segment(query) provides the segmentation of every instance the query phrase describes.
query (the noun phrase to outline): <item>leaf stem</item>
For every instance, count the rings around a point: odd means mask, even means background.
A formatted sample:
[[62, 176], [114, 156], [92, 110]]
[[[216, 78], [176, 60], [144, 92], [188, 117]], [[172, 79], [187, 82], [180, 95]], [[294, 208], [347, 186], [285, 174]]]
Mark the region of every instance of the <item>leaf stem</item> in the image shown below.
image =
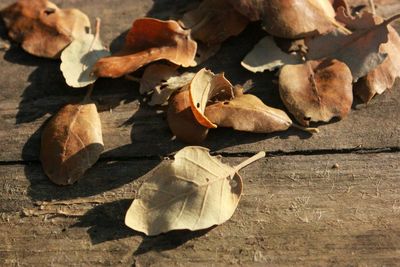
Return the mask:
[[241, 169], [258, 160], [265, 157], [266, 155], [266, 154], [263, 150], [255, 155], [249, 158], [243, 162], [233, 168], [236, 170], [234, 171], [237, 172]]
[[92, 93], [94, 88], [94, 84], [90, 84], [87, 92], [84, 98], [83, 102], [85, 103], [90, 102]]
[[375, 7], [374, 0], [369, 0], [369, 4], [371, 9], [371, 13], [375, 16], [376, 15], [376, 11]]
[[89, 51], [93, 51], [94, 44], [95, 44], [98, 39], [99, 41], [100, 35], [101, 19], [97, 17], [96, 19], [95, 34], [93, 40], [89, 49]]
[[291, 123], [293, 124], [291, 126], [293, 127], [309, 133], [311, 134], [315, 134], [320, 132], [321, 131], [317, 128], [308, 127], [304, 127], [295, 123]]

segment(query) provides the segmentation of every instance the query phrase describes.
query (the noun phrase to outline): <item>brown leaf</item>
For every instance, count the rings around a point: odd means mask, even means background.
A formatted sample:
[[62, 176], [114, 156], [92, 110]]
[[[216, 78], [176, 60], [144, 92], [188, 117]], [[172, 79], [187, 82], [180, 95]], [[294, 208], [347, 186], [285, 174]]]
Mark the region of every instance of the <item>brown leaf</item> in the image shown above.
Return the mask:
[[37, 56], [51, 58], [59, 58], [62, 50], [75, 39], [78, 39], [90, 32], [90, 22], [87, 16], [77, 9], [60, 9], [54, 4], [45, 0], [20, 0], [15, 3], [0, 11], [0, 13], [3, 18], [8, 29], [8, 35], [15, 41], [21, 44], [23, 49], [29, 53]]
[[242, 32], [246, 27], [249, 21], [229, 4], [229, 0], [204, 0], [197, 8], [186, 13], [181, 20], [181, 22], [185, 28], [191, 29], [191, 35], [195, 40], [200, 41], [209, 46], [216, 45], [221, 43], [231, 36], [235, 36]]
[[220, 102], [207, 106], [205, 112], [205, 116], [212, 122], [221, 127], [230, 127], [236, 130], [260, 133], [267, 133], [287, 130], [292, 124], [291, 120], [284, 111], [269, 107], [263, 103], [260, 99], [253, 95], [249, 94], [243, 94], [245, 95], [240, 95], [229, 101]]
[[325, 58], [336, 59], [345, 63], [350, 69], [352, 73], [354, 82], [355, 82], [382, 63], [385, 59], [386, 55], [380, 52], [380, 46], [388, 41], [388, 36], [389, 32], [388, 27], [389, 23], [399, 18], [399, 16], [395, 16], [379, 24], [374, 19], [371, 14], [364, 13], [362, 17], [354, 19], [349, 18], [345, 13], [344, 8], [339, 8], [338, 13], [338, 20], [345, 23], [349, 28], [355, 29], [352, 34], [347, 35], [336, 30], [330, 33], [311, 39], [306, 39], [306, 44], [309, 49], [309, 53], [307, 54], [307, 58], [313, 60], [319, 60]]
[[200, 144], [206, 137], [209, 129], [199, 124], [193, 114], [190, 103], [190, 97], [188, 87], [182, 89], [172, 96], [169, 100], [167, 115], [167, 119], [169, 127], [173, 134], [180, 140], [186, 143], [191, 144]]
[[[361, 78], [355, 86], [355, 94], [359, 96], [365, 103], [369, 102], [375, 94], [382, 94], [387, 89], [392, 88], [397, 77], [400, 77], [400, 67], [397, 62], [400, 62], [400, 38], [396, 30], [392, 26], [388, 25], [387, 27], [388, 33], [388, 41], [380, 45], [379, 50], [381, 54], [386, 55], [386, 59], [377, 67], [368, 73], [365, 77]], [[381, 23], [385, 20], [366, 11], [360, 16], [354, 18], [348, 15], [343, 10], [339, 10], [338, 15], [338, 20], [345, 24], [350, 30], [364, 30], [369, 28], [373, 25]]]
[[140, 81], [140, 85], [139, 92], [142, 94], [148, 93], [154, 90], [155, 87], [169, 79], [170, 77], [177, 76], [178, 74], [177, 69], [178, 67], [173, 65], [159, 64], [153, 64], [148, 66], [147, 66]]
[[135, 20], [132, 27], [126, 37], [123, 49], [110, 57], [103, 58], [98, 61], [94, 68], [94, 74], [99, 77], [107, 77], [116, 78], [132, 72], [145, 65], [152, 62], [164, 59], [176, 64], [186, 67], [197, 65], [194, 60], [197, 48], [197, 43], [190, 38], [190, 31], [182, 29], [177, 22], [172, 20], [166, 21], [162, 21], [157, 19], [147, 18]]
[[386, 53], [387, 57], [384, 62], [375, 69], [368, 73], [365, 77], [361, 78], [357, 84], [356, 84], [354, 93], [361, 98], [363, 102], [367, 103], [377, 94], [381, 94], [387, 89], [391, 89], [394, 85], [396, 78], [400, 77], [400, 38], [397, 32], [394, 28], [389, 25], [389, 41], [386, 43], [381, 45], [380, 50], [381, 53]]
[[310, 121], [315, 122], [321, 121], [327, 122], [334, 117], [344, 118], [350, 112], [353, 99], [352, 88], [352, 77], [349, 68], [342, 62], [335, 60], [326, 60], [324, 61], [309, 61], [303, 64], [295, 65], [287, 65], [282, 68], [279, 78], [279, 88], [281, 98], [287, 108], [294, 116], [299, 123], [308, 127]]
[[334, 18], [335, 13], [329, 0], [248, 0], [229, 0], [232, 5], [240, 12], [252, 21], [263, 20], [264, 29], [269, 33], [274, 36], [292, 39], [301, 38], [307, 36], [325, 33], [334, 29], [337, 25]]
[[53, 182], [60, 185], [74, 184], [91, 166], [95, 164], [103, 150], [103, 143], [100, 119], [96, 107], [92, 102], [85, 104], [70, 104], [62, 108], [46, 125], [42, 133], [40, 157], [44, 171]]
[[242, 168], [265, 156], [265, 152], [261, 152], [235, 167], [224, 164], [217, 158], [210, 155], [208, 149], [201, 147], [185, 147], [176, 154], [173, 161], [169, 160], [163, 162], [153, 170], [146, 175], [146, 179], [140, 188], [136, 197], [126, 214], [125, 223], [128, 227], [151, 236], [173, 230], [186, 229], [193, 231], [208, 228], [214, 225], [219, 225], [230, 219], [237, 207], [242, 193], [242, 178], [237, 172]]
[[194, 77], [189, 86], [191, 106], [192, 111], [196, 119], [199, 123], [205, 127], [210, 128], [216, 128], [217, 126], [210, 121], [204, 114], [205, 109], [210, 100], [218, 100], [220, 101], [229, 100], [234, 97], [233, 91], [233, 87], [231, 83], [225, 78], [223, 73], [215, 75], [214, 73], [203, 68]]

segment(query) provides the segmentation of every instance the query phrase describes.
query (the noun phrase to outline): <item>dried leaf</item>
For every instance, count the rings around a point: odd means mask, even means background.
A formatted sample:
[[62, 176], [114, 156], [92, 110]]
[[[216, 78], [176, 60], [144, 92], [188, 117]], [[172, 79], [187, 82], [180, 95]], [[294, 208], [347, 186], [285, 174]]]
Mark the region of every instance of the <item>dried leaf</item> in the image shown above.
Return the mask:
[[153, 92], [151, 100], [149, 103], [150, 106], [161, 105], [166, 105], [168, 102], [168, 100], [172, 94], [186, 85], [192, 80], [195, 74], [193, 73], [184, 73], [178, 76], [170, 77], [169, 79], [157, 86], [155, 88]]
[[218, 159], [210, 155], [208, 149], [200, 147], [185, 147], [176, 154], [174, 160], [164, 161], [147, 175], [146, 179], [140, 188], [138, 194], [126, 214], [125, 223], [128, 227], [151, 236], [167, 232], [172, 230], [187, 229], [193, 231], [208, 228], [212, 226], [221, 224], [230, 219], [236, 209], [242, 193], [242, 178], [238, 173], [239, 169], [266, 155], [262, 152], [235, 167], [224, 164]]
[[180, 140], [186, 143], [191, 144], [200, 144], [206, 137], [208, 133], [208, 129], [200, 124], [196, 119], [193, 114], [190, 103], [190, 96], [189, 91], [187, 87], [180, 90], [169, 99], [169, 102], [167, 114], [167, 119], [169, 127], [173, 134]]
[[263, 103], [260, 99], [253, 95], [249, 94], [243, 94], [245, 95], [240, 95], [229, 101], [220, 102], [207, 106], [205, 112], [205, 116], [212, 122], [221, 127], [229, 127], [241, 131], [245, 131], [259, 133], [268, 133], [278, 131], [286, 131], [292, 124], [291, 120], [284, 111], [269, 107]]
[[216, 128], [217, 126], [210, 121], [208, 119], [204, 114], [205, 109], [209, 101], [213, 99], [217, 99], [221, 101], [230, 99], [234, 97], [233, 91], [233, 87], [231, 83], [224, 77], [224, 74], [215, 74], [203, 68], [194, 77], [189, 86], [191, 106], [192, 111], [196, 119], [199, 123], [205, 127], [210, 128]]
[[61, 51], [75, 39], [78, 39], [90, 32], [90, 22], [87, 16], [77, 9], [60, 9], [54, 4], [45, 0], [18, 0], [17, 2], [0, 11], [0, 13], [3, 18], [8, 29], [8, 34], [11, 39], [21, 44], [24, 50], [33, 55], [50, 58], [59, 58]]
[[186, 67], [197, 65], [194, 60], [197, 48], [197, 43], [190, 38], [190, 31], [182, 29], [177, 22], [172, 20], [166, 21], [162, 21], [157, 19], [147, 18], [144, 18], [134, 21], [133, 25], [125, 40], [125, 45], [121, 51], [109, 57], [103, 58], [98, 61], [94, 68], [94, 74], [99, 77], [107, 77], [116, 78], [132, 72], [145, 65], [152, 62], [164, 59], [176, 64]]
[[246, 27], [249, 21], [229, 4], [229, 0], [204, 0], [197, 9], [195, 9], [186, 13], [181, 20], [181, 25], [182, 23], [186, 29], [191, 29], [191, 35], [195, 40], [200, 41], [209, 46], [216, 45], [221, 43], [231, 36], [235, 36], [242, 32]]
[[[400, 76], [400, 66], [396, 63], [400, 61], [400, 38], [396, 30], [392, 26], [388, 25], [387, 27], [388, 31], [388, 42], [380, 45], [379, 50], [381, 54], [387, 55], [386, 59], [377, 67], [371, 71], [356, 84], [354, 93], [360, 97], [366, 103], [370, 101], [375, 94], [382, 94], [385, 90], [393, 87], [396, 78]], [[383, 19], [365, 11], [361, 16], [353, 17], [349, 16], [342, 8], [338, 13], [338, 20], [345, 24], [350, 30], [364, 30], [369, 28], [384, 21]]]
[[70, 104], [62, 108], [46, 125], [42, 133], [40, 157], [44, 171], [53, 182], [60, 185], [74, 184], [91, 166], [95, 164], [104, 148], [100, 120], [95, 104], [91, 103], [84, 104]]
[[110, 53], [103, 45], [99, 38], [91, 34], [87, 34], [82, 38], [74, 40], [61, 54], [61, 60], [62, 62], [60, 68], [69, 86], [77, 88], [84, 87], [95, 82], [98, 78], [92, 74], [94, 64], [101, 58], [111, 55]]
[[281, 98], [287, 108], [294, 116], [299, 123], [308, 127], [310, 121], [315, 122], [321, 121], [327, 122], [334, 117], [344, 118], [350, 112], [353, 99], [352, 88], [352, 77], [349, 68], [342, 62], [335, 60], [326, 60], [324, 61], [309, 61], [303, 64], [295, 65], [286, 65], [281, 70], [279, 78], [279, 88]]
[[146, 67], [143, 74], [142, 78], [140, 80], [140, 85], [139, 92], [142, 94], [148, 93], [154, 90], [156, 86], [160, 85], [164, 80], [164, 82], [173, 76], [177, 76], [178, 74], [177, 70], [177, 66], [172, 65], [160, 64], [155, 63], [157, 64], [152, 64]]
[[[388, 27], [389, 23], [399, 18], [399, 16], [395, 16], [379, 24], [376, 23], [372, 16], [367, 14], [352, 21], [349, 18], [346, 25], [359, 25], [355, 31], [349, 35], [344, 34], [336, 30], [328, 34], [311, 39], [306, 40], [306, 44], [309, 48], [308, 59], [315, 60], [326, 58], [333, 58], [343, 62], [349, 67], [352, 73], [354, 82], [365, 75], [369, 72], [374, 69], [384, 61], [387, 55], [379, 52], [380, 45], [388, 41], [388, 36], [389, 32]], [[338, 17], [344, 16], [344, 8], [340, 7], [338, 11]]]
[[267, 36], [263, 38], [243, 60], [241, 63], [242, 66], [248, 70], [255, 73], [258, 72], [262, 72], [266, 70], [272, 71], [283, 66], [287, 64], [300, 64], [302, 61], [301, 56], [297, 54], [288, 54], [282, 51], [276, 44], [274, 40], [271, 36]]
[[370, 72], [364, 77], [360, 79], [358, 84], [356, 84], [354, 93], [362, 99], [366, 104], [377, 94], [381, 94], [387, 89], [391, 89], [394, 85], [396, 78], [400, 77], [400, 38], [397, 32], [394, 28], [389, 25], [389, 41], [386, 43], [381, 45], [380, 50], [381, 53], [386, 53], [387, 57], [384, 62], [375, 69]]
[[267, 32], [274, 36], [285, 38], [294, 39], [301, 38], [307, 36], [325, 33], [330, 31], [338, 26], [334, 18], [335, 13], [329, 0], [248, 0], [229, 0], [232, 5], [240, 12], [252, 21], [259, 20], [263, 20], [263, 26]]

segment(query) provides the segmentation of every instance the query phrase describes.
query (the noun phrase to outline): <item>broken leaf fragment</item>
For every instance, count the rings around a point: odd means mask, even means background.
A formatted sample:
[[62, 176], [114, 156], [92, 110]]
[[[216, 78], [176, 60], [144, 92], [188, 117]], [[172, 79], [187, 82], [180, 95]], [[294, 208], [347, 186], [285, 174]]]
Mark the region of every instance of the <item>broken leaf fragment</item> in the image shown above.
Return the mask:
[[50, 120], [46, 125], [42, 133], [40, 157], [43, 169], [50, 180], [59, 185], [67, 185], [72, 184], [82, 177], [89, 168], [96, 163], [104, 147], [102, 136], [101, 123], [95, 103], [83, 103], [81, 104], [70, 104], [65, 106], [55, 115]]
[[110, 53], [103, 45], [99, 37], [99, 33], [97, 31], [96, 35], [91, 34], [87, 34], [78, 39], [76, 39], [66, 48], [64, 50], [61, 55], [61, 63], [60, 68], [66, 81], [69, 86], [77, 88], [84, 87], [95, 82], [98, 78], [92, 74], [94, 64], [101, 58], [111, 55]]
[[248, 53], [241, 63], [243, 67], [252, 72], [262, 72], [266, 70], [272, 71], [281, 67], [287, 64], [299, 64], [303, 61], [299, 54], [290, 54], [286, 53], [279, 48], [276, 44], [272, 36], [266, 36], [260, 41], [256, 45], [250, 53]]
[[18, 0], [17, 2], [0, 11], [2, 17], [8, 30], [8, 34], [11, 39], [21, 44], [23, 49], [29, 53], [40, 57], [53, 58], [59, 58], [61, 51], [75, 39], [79, 39], [90, 32], [90, 22], [87, 16], [77, 9], [60, 9], [54, 4], [46, 0]]
[[176, 153], [174, 160], [166, 160], [147, 174], [144, 182], [140, 188], [136, 197], [126, 214], [125, 223], [128, 227], [152, 236], [174, 230], [187, 229], [193, 231], [204, 229], [224, 223], [231, 218], [237, 207], [242, 193], [242, 178], [237, 172], [242, 168], [266, 155], [263, 151], [235, 167], [224, 164], [217, 158], [210, 155], [208, 149], [201, 147], [186, 147]]
[[225, 78], [223, 73], [221, 74], [215, 74], [210, 71], [203, 68], [194, 77], [189, 86], [191, 106], [192, 111], [196, 119], [199, 123], [205, 127], [210, 128], [216, 128], [217, 126], [210, 121], [204, 114], [205, 109], [210, 100], [217, 100], [221, 101], [228, 100], [232, 99], [234, 95], [233, 90], [233, 85]]
[[172, 20], [166, 21], [150, 18], [143, 18], [134, 21], [133, 25], [126, 37], [124, 47], [118, 52], [109, 57], [102, 58], [96, 64], [94, 68], [94, 74], [99, 77], [105, 77], [116, 78], [132, 72], [149, 63], [160, 60], [167, 60], [177, 65], [187, 67], [196, 65], [195, 58], [197, 47], [197, 43], [190, 38], [190, 31], [182, 29], [177, 22]]
[[281, 98], [286, 107], [294, 116], [300, 124], [307, 126], [312, 122], [316, 122], [321, 121], [326, 122], [330, 121], [333, 117], [344, 118], [350, 112], [353, 99], [352, 84], [352, 76], [350, 71], [346, 64], [336, 60], [326, 60], [324, 61], [308, 61], [303, 64], [293, 65], [285, 65], [281, 70], [279, 78], [279, 90]]

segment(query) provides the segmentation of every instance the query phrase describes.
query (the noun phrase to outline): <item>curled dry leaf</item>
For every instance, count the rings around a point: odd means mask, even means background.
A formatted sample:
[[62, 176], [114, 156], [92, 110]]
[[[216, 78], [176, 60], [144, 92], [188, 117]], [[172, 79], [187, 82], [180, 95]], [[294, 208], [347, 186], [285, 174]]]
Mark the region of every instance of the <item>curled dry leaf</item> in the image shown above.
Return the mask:
[[91, 166], [95, 164], [104, 148], [101, 127], [101, 122], [95, 104], [91, 103], [83, 104], [70, 104], [62, 108], [47, 124], [42, 132], [40, 158], [44, 170], [48, 177], [55, 183], [59, 185], [65, 185], [72, 184], [78, 180]]
[[[354, 93], [360, 97], [365, 102], [369, 102], [375, 94], [382, 94], [387, 89], [392, 88], [397, 77], [400, 77], [400, 67], [398, 63], [400, 60], [400, 38], [396, 30], [392, 26], [388, 25], [387, 27], [388, 31], [388, 42], [381, 44], [379, 48], [379, 53], [386, 55], [386, 59], [377, 67], [371, 71], [364, 77], [362, 77], [356, 85]], [[366, 12], [356, 17], [352, 17], [341, 9], [338, 13], [338, 20], [345, 24], [348, 29], [355, 31], [367, 30], [375, 25], [382, 23], [384, 20], [376, 15]]]
[[292, 124], [291, 120], [284, 111], [269, 107], [263, 103], [260, 99], [253, 95], [249, 94], [242, 94], [229, 101], [220, 102], [207, 106], [205, 112], [205, 116], [212, 122], [221, 127], [230, 127], [236, 130], [260, 133], [268, 133], [278, 131], [286, 131]]
[[155, 63], [148, 66], [145, 69], [141, 79], [140, 80], [140, 85], [139, 92], [142, 94], [148, 93], [154, 90], [155, 87], [169, 79], [171, 77], [178, 75], [177, 68], [179, 68], [175, 65], [173, 65], [159, 64]]
[[223, 73], [216, 75], [210, 71], [203, 68], [194, 77], [190, 84], [188, 85], [190, 94], [191, 108], [194, 115], [196, 119], [199, 123], [205, 127], [210, 128], [216, 128], [217, 126], [210, 121], [204, 114], [205, 109], [210, 100], [217, 100], [221, 101], [228, 100], [232, 99], [234, 95], [233, 91], [233, 87], [231, 83], [225, 78]]
[[327, 122], [334, 117], [344, 118], [350, 112], [353, 99], [352, 88], [352, 77], [349, 68], [342, 62], [335, 60], [326, 60], [324, 61], [307, 61], [306, 63], [297, 65], [286, 65], [281, 70], [279, 78], [279, 89], [281, 98], [286, 107], [294, 116], [299, 123], [303, 125], [308, 126], [311, 121], [316, 122], [320, 121]]
[[172, 133], [180, 140], [186, 143], [191, 144], [200, 144], [206, 137], [208, 133], [208, 128], [200, 124], [195, 118], [191, 108], [190, 101], [190, 95], [187, 87], [180, 90], [169, 99], [168, 109], [167, 114], [167, 119], [169, 127]]
[[[330, 33], [310, 39], [306, 39], [306, 44], [309, 49], [307, 56], [308, 59], [315, 60], [326, 58], [333, 58], [343, 62], [349, 67], [352, 73], [354, 82], [366, 75], [373, 70], [384, 61], [387, 55], [380, 51], [380, 46], [388, 41], [389, 30], [388, 27], [389, 23], [399, 18], [400, 16], [395, 16], [381, 23], [376, 23], [371, 14], [366, 13], [363, 16], [352, 21], [348, 18], [346, 25], [351, 26], [359, 25], [355, 29], [352, 34], [347, 35], [336, 30]], [[343, 22], [342, 18], [346, 16], [344, 8], [340, 7], [338, 10], [338, 19]]]
[[301, 38], [307, 36], [326, 33], [339, 26], [335, 20], [335, 12], [329, 0], [247, 0], [229, 0], [232, 5], [240, 12], [252, 21], [259, 20], [263, 20], [264, 27], [267, 32], [274, 36], [285, 38], [294, 39]]
[[242, 178], [237, 172], [242, 168], [264, 156], [263, 151], [234, 168], [224, 164], [218, 159], [210, 155], [208, 149], [200, 147], [185, 147], [176, 154], [173, 161], [169, 160], [163, 162], [153, 170], [146, 175], [146, 179], [140, 188], [136, 198], [126, 213], [125, 224], [129, 227], [150, 236], [156, 235], [173, 230], [187, 229], [192, 231], [204, 229], [224, 223], [231, 218], [236, 209], [242, 193]]
[[191, 35], [195, 40], [200, 41], [209, 46], [216, 45], [221, 43], [231, 36], [235, 36], [242, 32], [246, 27], [249, 21], [249, 20], [242, 15], [229, 4], [229, 0], [204, 0], [197, 8], [186, 13], [181, 20], [181, 25], [182, 23], [186, 29], [191, 29]]
[[286, 53], [279, 48], [276, 44], [272, 36], [266, 36], [257, 44], [250, 53], [246, 55], [246, 56], [241, 63], [243, 67], [252, 72], [262, 72], [266, 70], [272, 71], [281, 67], [287, 64], [299, 64], [303, 61], [299, 54], [290, 54]]
[[381, 53], [386, 53], [387, 57], [382, 64], [375, 69], [370, 72], [364, 77], [360, 79], [358, 84], [356, 84], [354, 93], [361, 98], [363, 102], [367, 103], [377, 94], [381, 94], [387, 89], [391, 89], [394, 85], [396, 78], [400, 77], [400, 38], [397, 32], [394, 28], [389, 25], [389, 41], [386, 43], [381, 45], [380, 50]]
[[96, 35], [88, 34], [84, 35], [82, 38], [76, 39], [61, 53], [61, 63], [60, 68], [66, 81], [69, 86], [77, 88], [84, 87], [95, 82], [98, 78], [92, 74], [94, 64], [101, 58], [111, 55], [110, 53], [103, 45], [99, 37], [99, 31]]
[[50, 58], [59, 58], [61, 51], [75, 39], [78, 39], [90, 32], [90, 22], [87, 16], [77, 9], [60, 9], [54, 4], [45, 0], [18, 0], [17, 2], [0, 11], [0, 14], [3, 18], [7, 28], [9, 37], [20, 44], [24, 50], [33, 55]]
[[109, 57], [103, 58], [98, 61], [94, 68], [94, 74], [99, 77], [107, 77], [116, 78], [132, 72], [145, 65], [152, 62], [164, 59], [176, 64], [186, 67], [197, 65], [194, 60], [197, 48], [197, 43], [190, 38], [190, 31], [182, 29], [178, 23], [172, 20], [166, 21], [162, 21], [157, 19], [147, 18], [144, 18], [134, 21], [133, 25], [126, 37], [124, 46], [121, 51]]

